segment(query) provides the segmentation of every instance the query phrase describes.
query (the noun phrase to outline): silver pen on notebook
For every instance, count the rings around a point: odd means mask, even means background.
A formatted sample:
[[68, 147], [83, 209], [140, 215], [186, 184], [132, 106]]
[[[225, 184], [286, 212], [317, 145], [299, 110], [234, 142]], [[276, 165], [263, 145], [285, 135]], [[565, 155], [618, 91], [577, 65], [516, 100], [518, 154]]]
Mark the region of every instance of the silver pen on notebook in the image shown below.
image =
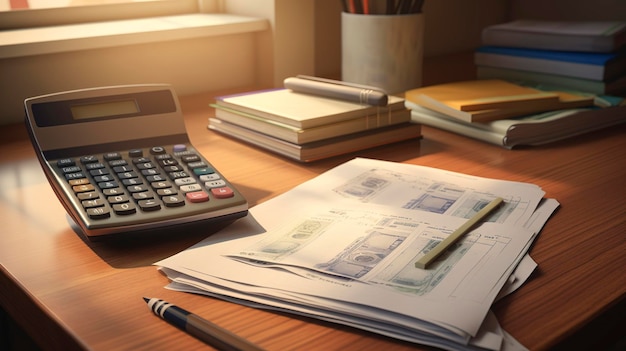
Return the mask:
[[297, 92], [316, 95], [375, 106], [386, 106], [388, 102], [388, 97], [385, 91], [379, 88], [370, 86], [317, 77], [301, 75], [284, 79], [284, 87]]

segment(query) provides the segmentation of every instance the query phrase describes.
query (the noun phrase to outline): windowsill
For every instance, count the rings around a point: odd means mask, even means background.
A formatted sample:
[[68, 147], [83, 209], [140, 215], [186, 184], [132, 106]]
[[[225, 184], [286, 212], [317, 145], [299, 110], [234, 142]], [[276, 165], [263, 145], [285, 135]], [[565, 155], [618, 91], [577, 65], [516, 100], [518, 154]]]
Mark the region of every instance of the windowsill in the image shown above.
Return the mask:
[[261, 31], [269, 28], [269, 22], [264, 19], [224, 14], [190, 14], [184, 15], [79, 24], [4, 31], [0, 31], [0, 59], [101, 48], [185, 39]]

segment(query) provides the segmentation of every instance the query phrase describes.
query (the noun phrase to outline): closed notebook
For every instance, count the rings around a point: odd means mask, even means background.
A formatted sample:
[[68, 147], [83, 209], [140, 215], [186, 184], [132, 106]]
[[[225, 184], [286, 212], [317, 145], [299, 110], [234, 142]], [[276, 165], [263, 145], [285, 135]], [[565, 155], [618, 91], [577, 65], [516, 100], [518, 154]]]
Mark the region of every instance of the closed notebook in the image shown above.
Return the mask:
[[408, 93], [413, 97], [418, 94], [425, 95], [450, 107], [462, 111], [476, 111], [489, 109], [506, 108], [510, 108], [524, 106], [530, 103], [540, 104], [558, 101], [558, 95], [554, 93], [544, 92], [534, 89], [514, 84], [503, 80], [492, 79], [490, 80], [481, 80], [463, 81], [429, 86], [412, 90]]
[[626, 106], [592, 107], [559, 110], [524, 116], [512, 119], [506, 119], [482, 123], [466, 123], [442, 114], [408, 102], [407, 106], [411, 108], [411, 115], [414, 122], [446, 130], [508, 148], [512, 148], [518, 145], [538, 145], [572, 137], [592, 131], [626, 122]]
[[557, 21], [535, 20], [517, 20], [511, 22], [488, 26], [482, 31], [482, 42], [486, 45], [515, 47], [565, 51], [607, 52], [611, 52], [626, 44], [626, 21]]
[[380, 128], [388, 125], [392, 125], [409, 122], [411, 118], [410, 111], [406, 109], [402, 109], [374, 115], [360, 117], [339, 122], [303, 129], [285, 124], [277, 121], [267, 119], [243, 112], [235, 110], [215, 104], [210, 105], [215, 108], [215, 115], [218, 119], [278, 138], [296, 144], [302, 144], [331, 138], [343, 135], [351, 134], [362, 131]]
[[461, 120], [468, 122], [481, 122], [519, 116], [527, 114], [565, 108], [588, 106], [593, 104], [593, 98], [589, 96], [576, 95], [563, 92], [547, 92], [496, 79], [491, 80], [479, 80], [455, 82], [414, 89], [406, 93], [406, 100]]
[[216, 104], [231, 109], [300, 128], [309, 128], [367, 116], [386, 115], [388, 111], [404, 109], [404, 99], [398, 97], [390, 96], [388, 105], [384, 107], [373, 106], [294, 92], [288, 89], [256, 91], [240, 94], [220, 97], [216, 98]]
[[546, 73], [504, 68], [483, 66], [478, 66], [476, 72], [478, 79], [501, 79], [522, 85], [541, 85], [542, 88], [546, 87], [552, 90], [561, 90], [578, 91], [592, 94], [621, 96], [626, 94], [626, 75], [610, 81], [593, 80]]
[[245, 142], [301, 162], [309, 162], [379, 146], [421, 137], [421, 125], [408, 122], [364, 131], [300, 145], [292, 143], [246, 128], [214, 118], [209, 118], [209, 129], [222, 133]]
[[626, 74], [626, 56], [625, 52], [603, 53], [573, 52], [506, 47], [488, 46], [483, 46], [476, 49], [474, 57], [474, 63], [479, 66], [487, 66], [531, 71], [595, 80], [610, 80]]

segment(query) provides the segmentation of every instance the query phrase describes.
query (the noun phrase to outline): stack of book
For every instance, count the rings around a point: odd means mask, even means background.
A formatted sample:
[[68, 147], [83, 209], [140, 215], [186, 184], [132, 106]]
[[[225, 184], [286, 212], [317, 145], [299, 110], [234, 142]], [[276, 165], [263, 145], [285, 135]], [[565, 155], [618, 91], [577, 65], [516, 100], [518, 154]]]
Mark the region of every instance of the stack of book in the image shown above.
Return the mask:
[[482, 35], [482, 46], [476, 50], [474, 59], [477, 66], [477, 76], [482, 79], [497, 78], [534, 84], [542, 84], [548, 87], [559, 89], [566, 89], [591, 93], [622, 96], [626, 93], [626, 21], [600, 22], [579, 21], [573, 22], [564, 22], [529, 20], [520, 20], [491, 26], [484, 29]]
[[405, 105], [411, 110], [411, 117], [414, 122], [439, 128], [509, 148], [519, 145], [538, 145], [570, 137], [620, 123], [626, 122], [626, 106], [622, 98], [605, 96], [601, 97], [585, 94], [576, 94], [563, 91], [545, 91], [497, 79], [483, 79], [471, 81], [454, 82], [414, 89], [407, 92]]
[[215, 118], [209, 118], [209, 129], [213, 130], [254, 145], [302, 162], [308, 162], [391, 143], [421, 137], [421, 126], [411, 122], [410, 111], [406, 109], [403, 98], [389, 96], [386, 106], [377, 106], [297, 92], [290, 89], [275, 89], [248, 92], [241, 94], [218, 97], [211, 106], [215, 108]]

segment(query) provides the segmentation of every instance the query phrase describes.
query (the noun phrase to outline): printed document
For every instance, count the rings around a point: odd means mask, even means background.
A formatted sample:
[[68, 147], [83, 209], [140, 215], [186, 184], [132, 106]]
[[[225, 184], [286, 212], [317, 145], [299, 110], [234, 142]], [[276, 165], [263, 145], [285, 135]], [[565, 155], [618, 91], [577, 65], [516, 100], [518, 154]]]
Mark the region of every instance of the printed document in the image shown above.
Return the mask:
[[[476, 347], [493, 350], [525, 349], [499, 327], [489, 310], [495, 299], [519, 286], [537, 265], [525, 254], [536, 235], [558, 205], [555, 200], [543, 199], [544, 191], [532, 184], [482, 178], [420, 166], [365, 159], [354, 159], [251, 209], [249, 216], [236, 222], [221, 232], [176, 255], [156, 263], [172, 282], [168, 287], [175, 290], [206, 294], [260, 308], [270, 308], [344, 324], [407, 341], [454, 350]], [[413, 263], [497, 196], [504, 198], [506, 204], [492, 214], [487, 221], [471, 231], [427, 269], [416, 268]], [[512, 274], [521, 261], [525, 272], [519, 276]]]

